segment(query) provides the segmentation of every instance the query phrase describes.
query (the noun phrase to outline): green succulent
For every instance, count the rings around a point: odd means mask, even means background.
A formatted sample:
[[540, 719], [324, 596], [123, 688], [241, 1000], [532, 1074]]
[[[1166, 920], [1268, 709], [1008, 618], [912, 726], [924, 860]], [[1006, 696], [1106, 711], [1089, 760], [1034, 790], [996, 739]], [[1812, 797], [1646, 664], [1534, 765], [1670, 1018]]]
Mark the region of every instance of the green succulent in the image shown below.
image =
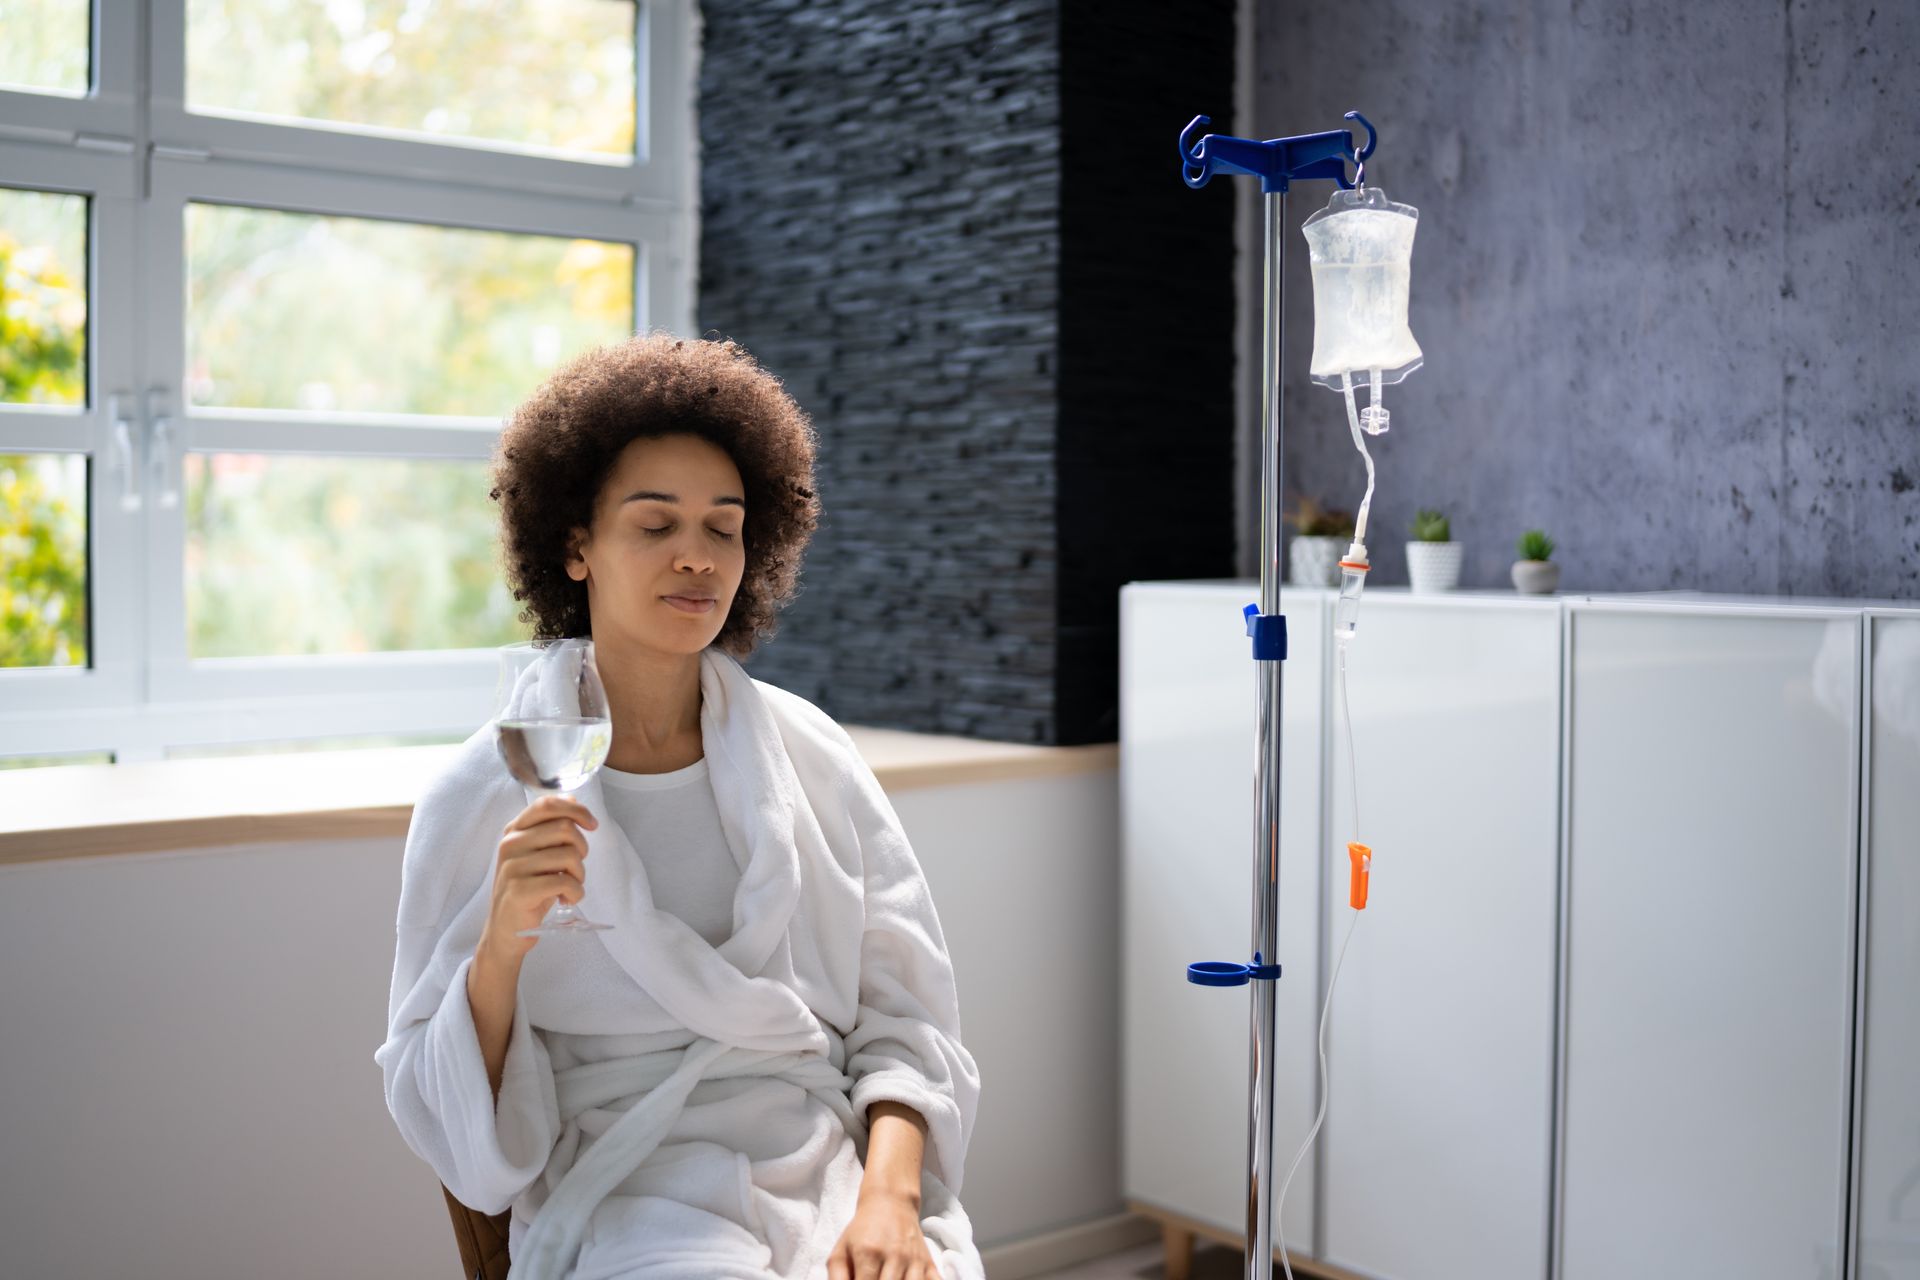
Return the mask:
[[1523, 560], [1536, 561], [1548, 561], [1555, 547], [1555, 542], [1542, 531], [1536, 529], [1528, 531], [1522, 535], [1517, 544], [1519, 553]]
[[1412, 525], [1412, 536], [1417, 542], [1450, 542], [1450, 525], [1447, 517], [1437, 510], [1422, 509], [1417, 512]]

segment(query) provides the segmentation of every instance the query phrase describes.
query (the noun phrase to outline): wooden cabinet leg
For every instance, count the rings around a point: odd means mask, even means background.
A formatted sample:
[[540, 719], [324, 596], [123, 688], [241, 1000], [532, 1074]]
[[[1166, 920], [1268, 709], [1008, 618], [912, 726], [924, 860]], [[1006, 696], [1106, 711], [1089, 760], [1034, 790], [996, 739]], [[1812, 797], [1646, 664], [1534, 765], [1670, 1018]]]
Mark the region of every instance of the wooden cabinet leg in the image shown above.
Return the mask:
[[1192, 1270], [1194, 1247], [1194, 1233], [1171, 1223], [1163, 1223], [1164, 1271], [1166, 1280], [1190, 1280]]

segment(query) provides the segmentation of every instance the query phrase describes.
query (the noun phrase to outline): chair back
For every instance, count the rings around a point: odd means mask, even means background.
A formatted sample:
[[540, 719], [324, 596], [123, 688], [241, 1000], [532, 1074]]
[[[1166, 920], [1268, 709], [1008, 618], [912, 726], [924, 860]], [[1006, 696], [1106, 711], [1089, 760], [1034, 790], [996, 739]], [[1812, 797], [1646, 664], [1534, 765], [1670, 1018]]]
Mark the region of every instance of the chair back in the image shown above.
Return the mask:
[[494, 1215], [488, 1215], [464, 1205], [442, 1183], [442, 1188], [451, 1216], [461, 1258], [463, 1280], [506, 1280], [509, 1270], [510, 1210]]

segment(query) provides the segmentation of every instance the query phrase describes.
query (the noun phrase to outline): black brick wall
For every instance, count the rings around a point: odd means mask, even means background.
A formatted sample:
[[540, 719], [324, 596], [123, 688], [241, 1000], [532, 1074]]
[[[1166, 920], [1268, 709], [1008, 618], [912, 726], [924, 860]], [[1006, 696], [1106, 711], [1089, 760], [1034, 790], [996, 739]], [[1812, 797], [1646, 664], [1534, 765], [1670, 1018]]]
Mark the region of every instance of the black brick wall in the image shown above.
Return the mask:
[[[1233, 133], [1234, 4], [1094, 3], [1063, 4], [1063, 169], [1057, 542], [1060, 565], [1057, 710], [1062, 743], [1117, 740], [1118, 591], [1126, 581], [1234, 576], [1234, 376], [1233, 183], [1250, 179], [1216, 179], [1196, 192], [1181, 182], [1177, 136], [1194, 114], [1207, 114], [1209, 132]], [[1237, 613], [1221, 625], [1244, 630]]]
[[867, 0], [712, 0], [705, 4], [699, 103], [702, 162], [701, 328], [743, 342], [813, 415], [821, 435], [822, 522], [779, 635], [749, 661], [754, 675], [806, 695], [841, 721], [1038, 744], [1076, 744], [1117, 738], [1117, 588], [1131, 579], [1232, 574], [1232, 212], [1227, 182], [1192, 193], [1179, 181], [1175, 137], [1187, 117], [1205, 110], [1224, 133], [1232, 97], [1232, 5], [1190, 7], [1173, 23], [1164, 5], [958, 1], [929, 7]]

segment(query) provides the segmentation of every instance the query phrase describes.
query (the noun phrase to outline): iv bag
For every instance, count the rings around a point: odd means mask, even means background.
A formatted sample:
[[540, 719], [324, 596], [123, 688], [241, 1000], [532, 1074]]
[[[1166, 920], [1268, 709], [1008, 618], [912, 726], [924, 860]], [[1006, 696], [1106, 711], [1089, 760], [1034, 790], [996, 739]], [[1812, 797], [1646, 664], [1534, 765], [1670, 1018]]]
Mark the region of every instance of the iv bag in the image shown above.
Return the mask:
[[1396, 383], [1421, 366], [1423, 355], [1407, 324], [1410, 260], [1419, 211], [1412, 206], [1390, 202], [1378, 187], [1335, 191], [1327, 206], [1307, 219], [1302, 228], [1310, 249], [1315, 319], [1310, 374], [1314, 382], [1342, 392], [1357, 386]]

